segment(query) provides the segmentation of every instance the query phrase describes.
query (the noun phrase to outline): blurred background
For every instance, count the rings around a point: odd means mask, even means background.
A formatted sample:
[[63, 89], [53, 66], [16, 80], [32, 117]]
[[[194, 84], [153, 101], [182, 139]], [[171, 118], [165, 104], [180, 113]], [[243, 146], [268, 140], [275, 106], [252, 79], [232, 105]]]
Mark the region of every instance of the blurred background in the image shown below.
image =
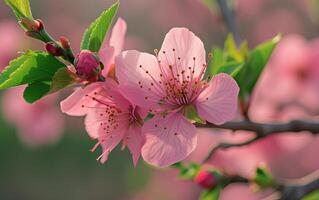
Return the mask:
[[[16, 88], [6, 91], [0, 91], [0, 199], [7, 200], [67, 199], [124, 200], [189, 200], [198, 199], [200, 188], [193, 183], [180, 181], [174, 169], [155, 169], [147, 165], [141, 160], [136, 168], [133, 166], [129, 152], [118, 149], [112, 153], [107, 163], [103, 165], [95, 160], [99, 152], [92, 153], [89, 151], [95, 144], [84, 131], [83, 119], [69, 117], [61, 113], [58, 105], [71, 91], [50, 96], [35, 104], [31, 105], [24, 103], [22, 96], [23, 88]], [[315, 38], [319, 35], [319, 2], [315, 0], [234, 0], [237, 24], [242, 38], [248, 40], [250, 48], [280, 32], [284, 37], [262, 75], [255, 92], [250, 113], [252, 119], [263, 122], [284, 121], [295, 119], [317, 119], [319, 112], [319, 40]], [[222, 46], [227, 35], [227, 31], [217, 7], [206, 0], [122, 0], [118, 15], [128, 23], [128, 31], [124, 49], [135, 49], [148, 52], [160, 47], [165, 34], [173, 27], [187, 27], [203, 40], [208, 53], [213, 46]], [[319, 169], [319, 161], [316, 156], [319, 149], [319, 139], [307, 133], [293, 134], [288, 133], [283, 136], [270, 137], [247, 147], [233, 149], [218, 153], [209, 163], [229, 172], [250, 176], [254, 168], [261, 163], [267, 165], [273, 174], [280, 178], [299, 178]], [[68, 0], [30, 0], [34, 16], [43, 20], [48, 31], [56, 38], [63, 35], [70, 39], [74, 51], [78, 52], [82, 35], [86, 27], [106, 8], [114, 2], [110, 0]], [[18, 56], [18, 52], [30, 49], [44, 49], [39, 42], [26, 37], [16, 22], [11, 10], [1, 0], [0, 5], [0, 70], [6, 66], [10, 60]], [[251, 133], [245, 132], [230, 133], [225, 131], [199, 130], [198, 148], [187, 161], [199, 161], [204, 158], [209, 148], [221, 141], [241, 141], [251, 137]], [[237, 184], [226, 188], [222, 194], [220, 199], [238, 199], [247, 200], [262, 199], [269, 191], [258, 193], [245, 185]]]

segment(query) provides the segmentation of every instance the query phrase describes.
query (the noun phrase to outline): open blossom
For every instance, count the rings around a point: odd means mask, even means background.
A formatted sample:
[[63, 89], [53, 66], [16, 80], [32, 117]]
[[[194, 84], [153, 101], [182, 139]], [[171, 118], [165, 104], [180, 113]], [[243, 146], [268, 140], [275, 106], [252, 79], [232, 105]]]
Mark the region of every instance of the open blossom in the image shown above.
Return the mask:
[[202, 79], [206, 69], [205, 49], [203, 44], [199, 38], [186, 28], [173, 28], [166, 36], [161, 49], [158, 53], [156, 57], [150, 54], [138, 52], [133, 50], [124, 52], [116, 58], [116, 64], [117, 68], [116, 73], [122, 93], [132, 102], [156, 115], [144, 124], [143, 131], [146, 136], [146, 142], [142, 149], [142, 156], [148, 162], [154, 165], [164, 167], [182, 160], [192, 152], [196, 146], [197, 142], [196, 127], [184, 116], [185, 110], [189, 107], [195, 107], [200, 117], [212, 123], [221, 124], [232, 119], [237, 109], [237, 98], [239, 90], [238, 86], [234, 80], [229, 76], [225, 74], [220, 74], [213, 77], [210, 81]]
[[107, 159], [110, 152], [123, 140], [123, 148], [127, 145], [133, 157], [134, 164], [136, 165], [140, 154], [142, 144], [144, 140], [142, 136], [141, 129], [143, 122], [141, 112], [125, 98], [119, 92], [117, 83], [111, 79], [106, 79], [106, 81], [94, 83], [88, 86], [83, 89], [79, 89], [61, 103], [61, 108], [64, 113], [74, 116], [81, 116], [86, 115], [85, 122], [86, 129], [90, 137], [98, 140], [97, 145], [91, 150], [95, 150], [100, 145], [102, 146], [103, 152], [99, 158], [103, 164]]
[[[92, 150], [94, 150], [100, 145], [103, 151], [100, 157], [102, 164], [106, 161], [110, 152], [123, 140], [123, 149], [126, 145], [132, 153], [134, 165], [136, 165], [139, 158], [142, 146], [144, 142], [141, 127], [143, 123], [142, 117], [144, 117], [143, 112], [131, 103], [124, 97], [120, 94], [117, 83], [113, 80], [107, 77], [105, 82], [100, 82], [94, 83], [84, 88], [80, 88], [74, 92], [74, 93], [61, 103], [61, 108], [64, 113], [74, 116], [85, 116], [86, 114], [85, 123], [86, 129], [90, 137], [99, 140]], [[121, 52], [123, 46], [125, 33], [126, 33], [126, 24], [124, 20], [119, 19], [113, 28], [112, 35], [109, 41], [102, 50], [100, 55], [105, 67], [102, 73], [105, 77], [109, 76], [113, 78], [112, 74], [114, 69], [114, 57]]]

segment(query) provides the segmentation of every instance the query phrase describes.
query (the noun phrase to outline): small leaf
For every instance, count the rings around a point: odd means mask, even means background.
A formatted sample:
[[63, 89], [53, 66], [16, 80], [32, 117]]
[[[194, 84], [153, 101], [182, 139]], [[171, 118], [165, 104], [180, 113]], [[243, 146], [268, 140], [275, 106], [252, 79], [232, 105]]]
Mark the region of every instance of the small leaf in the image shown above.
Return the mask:
[[198, 173], [200, 169], [200, 165], [199, 165], [195, 163], [191, 163], [191, 164], [188, 165], [190, 166], [183, 166], [179, 168], [180, 170], [179, 177], [186, 180], [190, 180], [194, 179], [197, 174]]
[[68, 69], [69, 68], [60, 68], [55, 74], [53, 77], [50, 89], [50, 93], [53, 93], [58, 91], [71, 85], [75, 82], [75, 78], [72, 74]]
[[[26, 18], [32, 20], [33, 20], [33, 18], [30, 6], [29, 0], [5, 0], [5, 3], [11, 8], [15, 15], [18, 21], [21, 21], [21, 19]], [[24, 28], [23, 25], [22, 27]]]
[[275, 180], [274, 179], [268, 170], [264, 167], [258, 167], [256, 170], [256, 175], [255, 173], [254, 181], [259, 187], [264, 188], [273, 186], [275, 184]]
[[303, 196], [302, 200], [318, 200], [319, 198], [319, 189], [316, 190], [308, 194], [304, 197]]
[[44, 52], [37, 52], [29, 51], [18, 58], [10, 62], [8, 66], [3, 71], [0, 75], [0, 89], [4, 89], [20, 85], [26, 84], [30, 84], [36, 82], [40, 82], [51, 81], [56, 71], [61, 68], [66, 66], [61, 62], [54, 57]]
[[185, 107], [184, 110], [184, 116], [192, 122], [196, 122], [204, 124], [207, 122], [205, 120], [201, 119], [197, 112], [195, 107], [193, 105], [189, 105]]
[[33, 103], [38, 100], [42, 98], [43, 96], [47, 95], [50, 89], [50, 84], [42, 82], [35, 82], [33, 83], [28, 85], [28, 86], [24, 91], [24, 92], [23, 96], [25, 100], [29, 103]]
[[245, 57], [244, 58], [244, 54], [241, 51], [241, 50], [237, 48], [236, 43], [232, 35], [230, 34], [229, 34], [225, 42], [225, 51], [227, 58], [227, 60], [241, 62], [243, 62]]
[[219, 198], [220, 193], [222, 188], [220, 185], [218, 185], [212, 189], [208, 190], [204, 190], [201, 194], [199, 198], [199, 200], [218, 200]]
[[81, 43], [81, 50], [87, 49], [93, 52], [98, 52], [101, 47], [107, 32], [108, 32], [110, 26], [117, 11], [119, 4], [119, 2], [114, 3], [109, 9], [103, 12], [89, 27], [85, 32]]
[[240, 71], [235, 77], [235, 78], [241, 89], [240, 92], [240, 96], [241, 98], [245, 98], [246, 96], [250, 96], [262, 72], [264, 68], [268, 62], [271, 55], [274, 49], [277, 45], [280, 40], [280, 34], [272, 39], [258, 46], [250, 52], [249, 58], [248, 59], [245, 63], [245, 64]]

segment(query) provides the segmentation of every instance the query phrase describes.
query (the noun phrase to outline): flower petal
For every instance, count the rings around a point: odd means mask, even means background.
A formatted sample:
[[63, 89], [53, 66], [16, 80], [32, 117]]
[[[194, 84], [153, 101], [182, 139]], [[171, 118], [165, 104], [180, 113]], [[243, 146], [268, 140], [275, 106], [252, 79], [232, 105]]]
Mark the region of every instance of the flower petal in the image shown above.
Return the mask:
[[[172, 28], [166, 35], [163, 44], [159, 53], [159, 59], [164, 66], [170, 66], [168, 65], [177, 66], [172, 68], [178, 70], [174, 73], [179, 73], [184, 69], [187, 75], [191, 75], [191, 72], [194, 71], [195, 78], [199, 76], [203, 68], [203, 65], [206, 65], [205, 52], [204, 44], [202, 42], [195, 34], [186, 28]], [[188, 68], [191, 67], [191, 70]]]
[[125, 21], [121, 18], [118, 18], [118, 19], [113, 28], [112, 33], [110, 39], [109, 45], [114, 48], [114, 52], [116, 56], [117, 55], [122, 51], [124, 45], [125, 37], [127, 30], [127, 25]]
[[133, 159], [134, 166], [136, 166], [141, 153], [141, 149], [145, 141], [145, 140], [142, 134], [142, 128], [137, 125], [132, 124], [127, 131], [126, 136], [124, 140], [128, 147], [132, 155]]
[[[105, 163], [107, 161], [109, 153], [118, 145], [123, 138], [125, 133], [127, 129], [127, 127], [124, 127], [124, 126], [120, 128], [111, 132], [107, 136], [99, 138], [100, 143], [101, 141], [101, 146], [103, 151], [100, 157], [100, 161], [101, 163]], [[100, 132], [103, 132], [104, 131], [101, 126], [100, 131]], [[103, 133], [99, 133], [101, 134]]]
[[161, 91], [158, 84], [157, 84], [160, 79], [160, 73], [156, 57], [150, 54], [140, 52], [133, 50], [122, 52], [117, 58], [116, 56], [116, 75], [118, 79], [119, 83], [119, 87], [123, 95], [129, 99], [132, 103], [137, 105], [143, 108], [154, 108], [154, 106], [158, 106], [158, 102], [159, 102], [163, 95], [163, 91]]
[[150, 120], [145, 123], [143, 128], [143, 132], [146, 136], [146, 141], [142, 149], [142, 155], [145, 161], [153, 165], [161, 167], [165, 167], [180, 161], [186, 158], [195, 148], [197, 143], [197, 139], [196, 130], [195, 126], [188, 121], [183, 117], [181, 113], [173, 113], [163, 118], [163, 116], [156, 116]]
[[[79, 88], [72, 94], [67, 98], [60, 103], [60, 105], [62, 112], [72, 116], [82, 116], [86, 114], [89, 109], [88, 107], [93, 106], [97, 103], [87, 96], [88, 95], [93, 94], [102, 90], [103, 88], [102, 83], [94, 83], [84, 88]], [[82, 106], [85, 105], [84, 107]]]
[[237, 101], [239, 90], [239, 88], [235, 80], [230, 76], [224, 73], [217, 75], [211, 80], [209, 87], [204, 90], [199, 96], [195, 102], [198, 113], [201, 117], [210, 122], [218, 125], [230, 120], [233, 118], [237, 110]]

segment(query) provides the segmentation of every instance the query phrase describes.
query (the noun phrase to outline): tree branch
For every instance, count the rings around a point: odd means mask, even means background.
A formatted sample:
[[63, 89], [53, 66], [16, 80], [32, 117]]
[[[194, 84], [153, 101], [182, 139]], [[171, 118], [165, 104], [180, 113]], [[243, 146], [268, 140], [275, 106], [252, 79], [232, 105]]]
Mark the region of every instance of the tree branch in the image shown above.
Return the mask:
[[197, 127], [206, 128], [210, 128], [227, 129], [236, 131], [237, 130], [242, 130], [255, 132], [258, 136], [259, 137], [264, 137], [270, 134], [276, 133], [289, 132], [296, 132], [307, 131], [313, 134], [315, 134], [319, 133], [319, 122], [313, 121], [293, 120], [289, 122], [283, 123], [261, 123], [244, 120], [242, 121], [238, 121], [228, 122], [224, 124], [220, 125], [215, 125], [210, 123], [202, 124], [197, 123], [195, 124]]
[[234, 11], [231, 9], [230, 8], [228, 4], [229, 4], [229, 1], [227, 0], [217, 0], [217, 2], [218, 4], [224, 19], [226, 25], [229, 31], [233, 34], [235, 41], [238, 47], [240, 45], [241, 41], [241, 39], [236, 25]]
[[302, 184], [298, 185], [286, 185], [280, 188], [279, 190], [281, 193], [282, 194], [280, 200], [299, 200], [306, 196], [308, 194], [318, 189], [319, 189], [319, 179], [317, 179], [303, 185]]
[[319, 122], [310, 121], [294, 120], [289, 122], [283, 123], [259, 123], [246, 120], [238, 121], [228, 122], [222, 125], [215, 125], [210, 123], [202, 124], [198, 124], [200, 123], [194, 124], [198, 127], [205, 128], [209, 128], [226, 129], [235, 131], [240, 130], [251, 131], [256, 133], [255, 137], [246, 141], [239, 143], [221, 143], [210, 150], [203, 162], [207, 162], [214, 155], [217, 150], [222, 149], [226, 149], [235, 147], [239, 147], [243, 146], [248, 145], [258, 140], [268, 136], [272, 134], [278, 134], [286, 132], [296, 132], [307, 131], [313, 134], [319, 133]]

